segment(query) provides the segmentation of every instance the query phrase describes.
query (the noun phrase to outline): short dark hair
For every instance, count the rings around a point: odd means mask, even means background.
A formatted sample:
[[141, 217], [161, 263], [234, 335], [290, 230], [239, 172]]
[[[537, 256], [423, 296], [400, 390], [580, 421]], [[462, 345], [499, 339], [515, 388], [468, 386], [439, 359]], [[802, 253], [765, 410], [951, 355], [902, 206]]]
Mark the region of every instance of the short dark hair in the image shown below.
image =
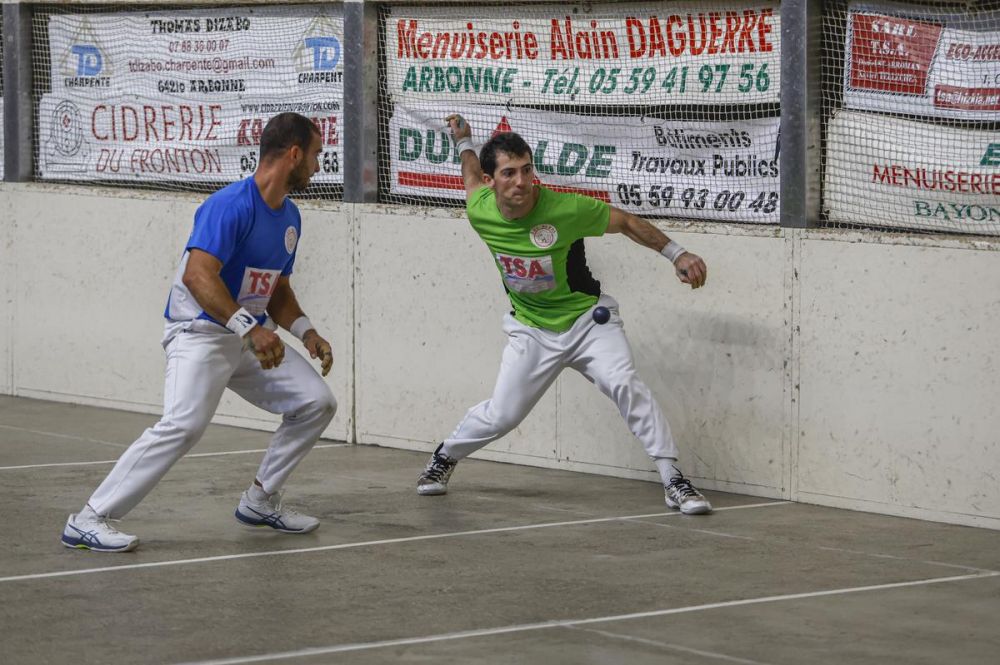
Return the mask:
[[496, 134], [480, 149], [480, 164], [484, 173], [493, 177], [497, 164], [497, 152], [502, 152], [510, 156], [520, 157], [525, 155], [532, 157], [531, 148], [521, 136], [514, 132], [505, 132]]
[[311, 120], [297, 113], [291, 112], [285, 112], [272, 117], [265, 126], [261, 135], [260, 146], [260, 162], [283, 152], [294, 146], [298, 146], [304, 151], [308, 149], [314, 135], [319, 135], [319, 130]]

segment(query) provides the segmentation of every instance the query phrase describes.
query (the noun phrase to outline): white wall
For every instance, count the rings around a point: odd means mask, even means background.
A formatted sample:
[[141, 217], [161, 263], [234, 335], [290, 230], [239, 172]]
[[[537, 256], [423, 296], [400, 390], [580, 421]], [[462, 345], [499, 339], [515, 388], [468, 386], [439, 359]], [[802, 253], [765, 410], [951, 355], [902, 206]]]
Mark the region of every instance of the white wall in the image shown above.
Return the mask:
[[12, 199], [3, 196], [0, 189], [0, 219], [4, 220], [0, 225], [0, 286], [0, 337], [0, 394], [11, 394], [13, 390], [11, 371], [12, 339], [15, 300], [13, 291], [16, 280], [16, 275], [13, 262], [14, 258], [13, 235], [17, 220]]
[[[14, 320], [12, 325], [13, 367], [13, 394], [154, 413], [161, 411], [164, 357], [161, 345], [165, 300], [201, 196], [152, 194], [134, 191], [5, 184], [0, 193], [13, 223]], [[300, 256], [292, 279], [304, 308], [318, 326], [323, 325], [335, 347], [336, 363], [329, 382], [339, 400], [350, 392], [352, 371], [350, 345], [352, 335], [351, 252], [351, 223], [339, 206], [326, 210], [304, 210]], [[218, 412], [217, 422], [273, 429], [279, 419], [227, 394]], [[346, 439], [350, 431], [351, 408], [340, 409], [326, 435]]]
[[[999, 353], [995, 341], [1000, 322], [1000, 242], [721, 225], [664, 223], [662, 228], [709, 262], [709, 287], [693, 292], [676, 282], [666, 261], [618, 236], [588, 241], [590, 267], [620, 303], [640, 371], [661, 402], [680, 443], [685, 467], [705, 487], [1000, 529]], [[499, 322], [508, 305], [488, 252], [469, 229], [460, 210], [303, 203], [304, 228], [294, 284], [311, 318], [329, 331], [338, 358], [329, 381], [341, 407], [327, 437], [428, 451], [448, 434], [470, 405], [490, 395], [504, 341]], [[4, 218], [0, 261], [12, 299], [0, 321], [0, 390], [14, 394], [159, 413], [163, 358], [158, 343], [164, 299], [199, 196], [4, 183], [0, 188]], [[567, 371], [518, 430], [480, 453], [483, 458], [654, 480], [653, 468], [608, 401], [576, 374]], [[276, 421], [235, 400], [226, 400], [217, 421], [271, 429]], [[3, 371], [10, 347], [14, 368]]]
[[941, 246], [859, 242], [856, 235], [802, 239], [798, 429], [797, 498], [811, 502], [1000, 528], [1000, 252], [976, 249], [972, 242], [952, 241]]

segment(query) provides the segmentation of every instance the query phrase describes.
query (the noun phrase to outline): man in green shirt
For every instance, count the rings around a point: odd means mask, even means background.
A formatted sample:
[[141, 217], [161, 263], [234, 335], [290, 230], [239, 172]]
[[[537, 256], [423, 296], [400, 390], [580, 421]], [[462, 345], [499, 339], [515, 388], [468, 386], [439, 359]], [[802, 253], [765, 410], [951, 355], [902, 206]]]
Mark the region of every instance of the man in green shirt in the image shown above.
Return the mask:
[[583, 238], [621, 232], [635, 242], [655, 250], [673, 262], [679, 280], [697, 289], [705, 283], [708, 270], [701, 258], [684, 250], [649, 222], [589, 197], [556, 192], [534, 184], [533, 154], [525, 141], [514, 132], [496, 134], [476, 156], [471, 140], [471, 128], [460, 115], [447, 118], [461, 157], [469, 221], [492, 253], [514, 310], [505, 317], [504, 328], [509, 338], [492, 398], [472, 407], [450, 436], [436, 449], [418, 481], [417, 490], [420, 495], [445, 495], [450, 477], [458, 461], [511, 431], [520, 423], [566, 366], [580, 372], [616, 403], [623, 418], [657, 466], [663, 481], [666, 505], [687, 514], [711, 513], [710, 504], [677, 467], [677, 449], [666, 419], [647, 386], [638, 378], [615, 300], [602, 291], [586, 265]]

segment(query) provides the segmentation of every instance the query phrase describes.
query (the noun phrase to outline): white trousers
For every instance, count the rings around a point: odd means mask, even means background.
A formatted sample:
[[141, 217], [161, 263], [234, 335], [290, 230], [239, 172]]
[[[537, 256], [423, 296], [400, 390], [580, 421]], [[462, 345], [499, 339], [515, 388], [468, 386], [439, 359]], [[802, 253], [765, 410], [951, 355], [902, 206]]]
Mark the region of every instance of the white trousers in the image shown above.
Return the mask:
[[335, 414], [336, 402], [328, 386], [302, 355], [286, 347], [284, 360], [278, 368], [263, 370], [254, 355], [243, 347], [241, 337], [228, 333], [179, 330], [177, 324], [165, 335], [166, 369], [163, 416], [160, 421], [143, 433], [123, 454], [87, 503], [99, 514], [114, 519], [122, 518], [144, 498], [174, 464], [199, 441], [216, 410], [224, 391], [228, 387], [251, 403], [269, 412], [283, 415], [283, 421], [272, 437], [256, 476], [267, 493], [278, 491], [296, 466], [313, 446]]
[[463, 458], [513, 430], [530, 411], [564, 368], [569, 367], [578, 371], [614, 402], [630, 430], [640, 441], [651, 458], [677, 459], [677, 449], [665, 416], [649, 390], [636, 373], [631, 351], [618, 310], [618, 302], [603, 294], [595, 306], [606, 306], [611, 312], [611, 319], [602, 326], [593, 322], [591, 310], [582, 314], [568, 331], [559, 333], [523, 325], [508, 313], [504, 320], [504, 330], [509, 336], [492, 397], [471, 408], [449, 438], [444, 441], [443, 452], [456, 459]]

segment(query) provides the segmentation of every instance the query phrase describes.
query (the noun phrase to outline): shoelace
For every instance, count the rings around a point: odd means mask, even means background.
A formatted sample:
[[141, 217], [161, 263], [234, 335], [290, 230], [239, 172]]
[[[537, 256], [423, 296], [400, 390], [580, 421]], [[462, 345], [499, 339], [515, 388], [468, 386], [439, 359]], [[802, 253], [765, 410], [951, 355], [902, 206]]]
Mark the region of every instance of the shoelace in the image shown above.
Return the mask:
[[283, 491], [279, 491], [269, 497], [266, 502], [272, 509], [274, 514], [279, 513], [284, 517], [300, 516], [302, 514], [290, 508], [283, 507]]
[[428, 465], [425, 472], [426, 477], [436, 482], [441, 480], [444, 475], [453, 465], [445, 458], [434, 454], [433, 460]]
[[120, 522], [120, 520], [113, 520], [110, 518], [103, 516], [97, 515], [95, 521], [100, 525], [104, 527], [112, 534], [121, 534], [121, 532], [112, 525], [111, 522]]
[[683, 477], [679, 477], [671, 480], [669, 487], [676, 488], [676, 491], [683, 497], [698, 496], [698, 492], [693, 488], [689, 480]]

